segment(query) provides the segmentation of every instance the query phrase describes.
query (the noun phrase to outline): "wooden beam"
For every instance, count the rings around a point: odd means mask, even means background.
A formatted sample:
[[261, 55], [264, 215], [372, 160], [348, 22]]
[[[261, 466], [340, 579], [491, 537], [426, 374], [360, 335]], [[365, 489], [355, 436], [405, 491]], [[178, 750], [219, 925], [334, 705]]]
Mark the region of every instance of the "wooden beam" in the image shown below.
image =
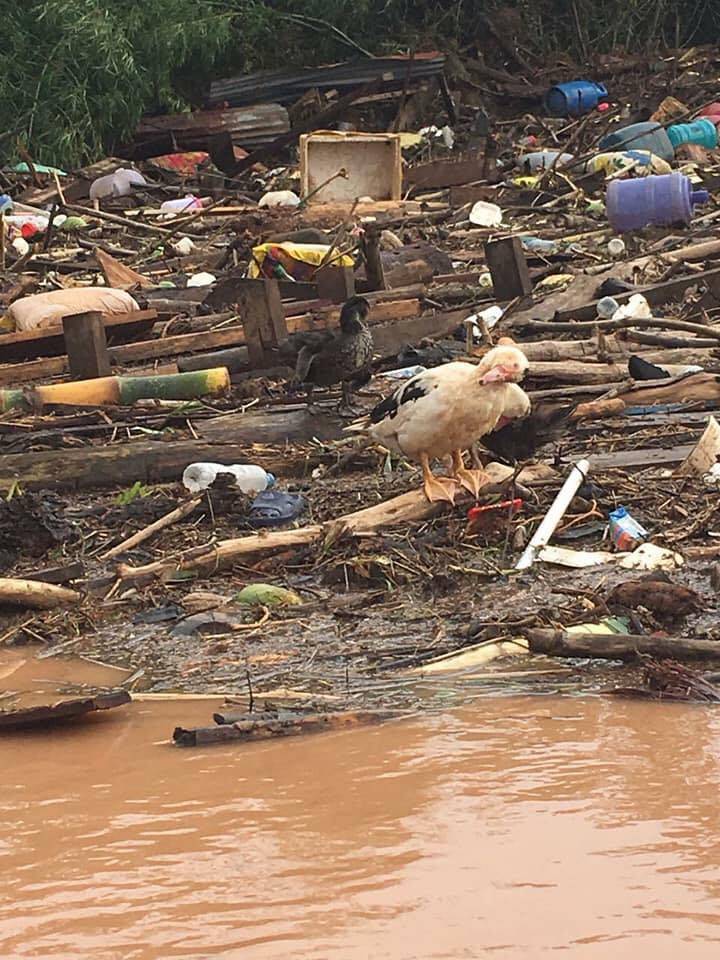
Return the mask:
[[532, 291], [532, 283], [523, 250], [521, 241], [519, 237], [507, 237], [497, 240], [487, 242], [484, 246], [486, 260], [493, 282], [493, 291], [495, 299], [501, 301], [507, 301], [528, 296]]
[[102, 314], [96, 310], [63, 317], [62, 323], [71, 379], [84, 380], [110, 376], [111, 368]]
[[[0, 335], [0, 362], [33, 358], [39, 355], [56, 356], [65, 352], [65, 343], [63, 329], [60, 323], [52, 327]], [[115, 339], [130, 338], [141, 334], [149, 330], [157, 319], [157, 312], [152, 309], [120, 314], [102, 314], [106, 331], [106, 335]]]

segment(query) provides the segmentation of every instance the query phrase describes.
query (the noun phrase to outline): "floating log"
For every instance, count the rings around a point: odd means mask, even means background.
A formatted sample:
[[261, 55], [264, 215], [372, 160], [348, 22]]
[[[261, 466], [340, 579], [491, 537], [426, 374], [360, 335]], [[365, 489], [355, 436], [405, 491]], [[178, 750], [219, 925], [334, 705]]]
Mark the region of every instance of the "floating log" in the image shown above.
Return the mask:
[[80, 716], [92, 712], [111, 709], [131, 702], [131, 695], [125, 690], [117, 690], [106, 693], [97, 694], [91, 697], [62, 700], [52, 705], [22, 708], [4, 712], [0, 710], [0, 730], [11, 731], [20, 728], [41, 725]]
[[660, 659], [691, 660], [720, 660], [720, 641], [702, 640], [642, 635], [601, 634], [568, 634], [562, 630], [529, 630], [527, 636], [530, 652], [564, 658], [586, 658], [629, 661], [634, 661], [645, 655]]
[[173, 740], [176, 745], [185, 747], [206, 745], [231, 741], [248, 741], [323, 732], [380, 723], [397, 715], [393, 713], [367, 710], [325, 714], [309, 714], [302, 716], [280, 714], [272, 719], [255, 719], [251, 713], [246, 719], [229, 724], [223, 724], [205, 728], [187, 729], [178, 726], [173, 733]]

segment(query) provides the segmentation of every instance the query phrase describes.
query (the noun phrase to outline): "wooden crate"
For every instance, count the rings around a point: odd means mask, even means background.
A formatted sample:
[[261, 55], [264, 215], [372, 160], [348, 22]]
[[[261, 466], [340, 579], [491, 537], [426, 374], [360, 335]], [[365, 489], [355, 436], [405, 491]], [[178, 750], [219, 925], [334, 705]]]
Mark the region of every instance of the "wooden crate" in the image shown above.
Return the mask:
[[350, 202], [360, 197], [371, 197], [375, 201], [399, 201], [402, 195], [402, 174], [401, 139], [399, 134], [377, 134], [317, 132], [300, 136], [300, 164], [302, 197], [305, 197], [343, 168], [347, 171], [347, 178], [337, 177], [310, 198], [309, 203]]

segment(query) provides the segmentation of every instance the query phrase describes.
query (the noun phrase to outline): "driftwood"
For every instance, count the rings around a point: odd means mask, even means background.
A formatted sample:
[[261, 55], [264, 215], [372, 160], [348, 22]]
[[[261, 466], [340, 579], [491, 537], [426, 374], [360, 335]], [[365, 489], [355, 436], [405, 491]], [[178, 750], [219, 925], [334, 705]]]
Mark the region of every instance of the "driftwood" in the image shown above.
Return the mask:
[[19, 728], [39, 725], [75, 717], [92, 712], [114, 708], [130, 702], [132, 697], [126, 690], [116, 690], [106, 693], [98, 694], [91, 697], [63, 700], [51, 705], [22, 708], [5, 712], [0, 711], [0, 730], [11, 730]]
[[622, 687], [609, 690], [610, 694], [627, 698], [650, 700], [668, 700], [674, 702], [696, 702], [713, 703], [720, 702], [720, 688], [709, 678], [703, 676], [683, 664], [668, 660], [648, 663], [644, 670], [645, 688]]
[[283, 549], [308, 545], [325, 538], [335, 539], [344, 534], [373, 531], [396, 523], [417, 521], [430, 518], [441, 512], [444, 504], [428, 502], [422, 490], [414, 490], [382, 503], [344, 516], [325, 524], [312, 524], [298, 529], [249, 535], [245, 537], [221, 541], [211, 547], [201, 547], [179, 558], [159, 561], [140, 567], [118, 565], [117, 576], [126, 581], [136, 581], [160, 577], [178, 569], [210, 572], [227, 566], [239, 559], [255, 555], [272, 553]]
[[334, 714], [309, 714], [302, 716], [281, 713], [269, 719], [263, 714], [256, 717], [252, 714], [229, 724], [223, 724], [205, 728], [187, 729], [178, 726], [173, 733], [173, 740], [177, 746], [197, 746], [234, 741], [247, 741], [330, 731], [371, 724], [377, 724], [396, 715], [390, 712], [362, 711], [352, 711]]
[[156, 533], [164, 529], [193, 512], [202, 501], [202, 497], [197, 497], [187, 501], [107, 551], [100, 556], [99, 560], [107, 560], [131, 549], [150, 538]]
[[[400, 523], [411, 523], [431, 518], [442, 512], [446, 505], [428, 502], [422, 490], [413, 490], [384, 502], [343, 516], [323, 524], [312, 524], [298, 529], [262, 533], [221, 541], [211, 546], [202, 546], [181, 556], [136, 567], [118, 564], [117, 576], [124, 581], [147, 581], [180, 570], [211, 572], [227, 567], [242, 558], [273, 553], [285, 549], [310, 545], [319, 541], [333, 542], [343, 535], [372, 532]], [[492, 481], [483, 488], [484, 492], [496, 492], [515, 474], [512, 468], [491, 462], [485, 469]], [[519, 474], [517, 482], [531, 484], [547, 475], [547, 470], [530, 469]]]
[[573, 419], [591, 419], [617, 415], [630, 406], [643, 406], [647, 405], [699, 401], [708, 402], [720, 400], [720, 377], [714, 374], [701, 372], [672, 381], [654, 381], [645, 385], [636, 385], [623, 392], [621, 397], [597, 400], [578, 405], [573, 413]]
[[529, 630], [527, 636], [530, 652], [558, 657], [575, 658], [591, 658], [626, 661], [633, 661], [644, 655], [660, 659], [693, 660], [720, 660], [720, 642], [716, 641], [640, 635], [601, 634], [567, 634], [562, 630]]
[[19, 579], [0, 578], [0, 605], [4, 604], [35, 609], [52, 609], [57, 607], [77, 604], [83, 599], [80, 593], [70, 589], [43, 582]]

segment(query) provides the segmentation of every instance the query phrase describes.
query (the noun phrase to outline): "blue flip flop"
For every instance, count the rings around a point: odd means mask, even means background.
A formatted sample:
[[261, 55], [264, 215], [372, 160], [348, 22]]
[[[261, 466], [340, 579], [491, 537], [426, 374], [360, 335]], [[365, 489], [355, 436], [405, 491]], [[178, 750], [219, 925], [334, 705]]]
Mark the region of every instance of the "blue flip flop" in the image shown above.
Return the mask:
[[297, 519], [306, 507], [306, 502], [303, 496], [272, 489], [268, 489], [259, 494], [252, 502], [248, 517], [248, 522], [251, 527], [256, 528], [271, 527], [290, 522]]

